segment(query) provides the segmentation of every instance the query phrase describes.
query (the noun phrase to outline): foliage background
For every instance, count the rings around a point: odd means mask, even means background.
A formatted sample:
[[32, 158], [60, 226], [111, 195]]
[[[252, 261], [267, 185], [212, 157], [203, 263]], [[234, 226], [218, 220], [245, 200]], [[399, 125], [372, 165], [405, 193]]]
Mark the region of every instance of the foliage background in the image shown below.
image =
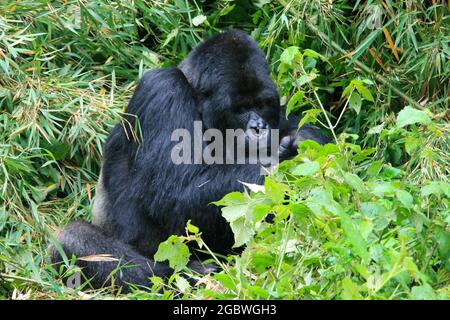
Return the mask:
[[[102, 154], [102, 145], [112, 125], [118, 122], [138, 79], [146, 69], [176, 65], [201, 40], [219, 30], [232, 27], [245, 30], [254, 37], [267, 55], [273, 77], [290, 112], [304, 112], [305, 119], [321, 127], [332, 126], [338, 145], [321, 148], [313, 144], [302, 144], [300, 156], [280, 167], [280, 171], [265, 182], [265, 194], [251, 187], [247, 194], [232, 194], [218, 203], [225, 205], [224, 214], [234, 225], [239, 240], [248, 245], [242, 256], [230, 256], [219, 274], [202, 278], [201, 284], [192, 287], [176, 275], [162, 292], [160, 280], [153, 278], [154, 290], [150, 292], [135, 290], [128, 298], [194, 298], [410, 299], [449, 298], [450, 242], [448, 205], [449, 143], [449, 3], [444, 0], [418, 1], [279, 0], [237, 1], [232, 0], [204, 1], [166, 0], [108, 1], [104, 0], [20, 1], [0, 0], [0, 298], [103, 298], [118, 294], [107, 290], [82, 292], [64, 287], [61, 275], [47, 264], [45, 252], [49, 239], [57, 228], [76, 218], [90, 219], [90, 207]], [[275, 222], [271, 225], [261, 223], [261, 214], [275, 212]], [[279, 200], [287, 194], [291, 197], [287, 203]], [[181, 238], [181, 242], [199, 238], [195, 234], [190, 238]]]

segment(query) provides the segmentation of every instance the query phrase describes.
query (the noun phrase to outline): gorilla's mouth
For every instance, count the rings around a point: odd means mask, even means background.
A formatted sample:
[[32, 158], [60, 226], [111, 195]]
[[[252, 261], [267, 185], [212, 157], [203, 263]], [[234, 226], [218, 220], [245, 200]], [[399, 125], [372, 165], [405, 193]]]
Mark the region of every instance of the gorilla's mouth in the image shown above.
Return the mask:
[[261, 141], [264, 140], [264, 141], [268, 140], [270, 129], [257, 129], [259, 130], [253, 129], [247, 129], [245, 132], [246, 139], [253, 140]]

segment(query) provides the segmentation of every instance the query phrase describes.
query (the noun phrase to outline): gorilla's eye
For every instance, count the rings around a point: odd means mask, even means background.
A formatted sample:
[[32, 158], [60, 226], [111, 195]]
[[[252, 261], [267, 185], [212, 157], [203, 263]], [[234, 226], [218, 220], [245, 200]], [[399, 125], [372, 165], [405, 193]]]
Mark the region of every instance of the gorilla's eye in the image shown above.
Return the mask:
[[235, 106], [234, 110], [239, 113], [246, 113], [248, 112], [250, 108], [249, 109], [248, 105], [238, 105], [236, 106]]

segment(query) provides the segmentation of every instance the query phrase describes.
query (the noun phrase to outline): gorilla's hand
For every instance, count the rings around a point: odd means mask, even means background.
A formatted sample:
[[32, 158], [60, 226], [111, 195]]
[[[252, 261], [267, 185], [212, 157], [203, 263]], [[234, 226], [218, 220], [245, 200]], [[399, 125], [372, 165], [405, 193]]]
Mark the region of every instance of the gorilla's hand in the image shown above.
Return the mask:
[[298, 129], [293, 129], [292, 127], [285, 131], [284, 136], [280, 139], [279, 154], [279, 161], [289, 159], [297, 155], [298, 151], [298, 147], [299, 143], [305, 140], [312, 140], [322, 145], [332, 142], [330, 138], [322, 133], [318, 128], [310, 124], [306, 124]]
[[292, 131], [289, 135], [285, 136], [280, 140], [279, 151], [279, 160], [282, 161], [293, 157], [297, 155], [298, 144], [302, 141], [301, 135], [296, 131]]

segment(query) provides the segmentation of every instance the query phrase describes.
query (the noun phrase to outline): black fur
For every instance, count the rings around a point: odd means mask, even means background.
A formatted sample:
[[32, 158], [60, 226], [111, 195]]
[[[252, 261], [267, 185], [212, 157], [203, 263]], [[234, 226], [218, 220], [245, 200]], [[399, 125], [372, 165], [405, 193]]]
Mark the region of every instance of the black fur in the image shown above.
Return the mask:
[[[211, 204], [230, 192], [244, 190], [239, 181], [262, 184], [264, 178], [259, 164], [232, 165], [206, 164], [174, 165], [170, 157], [172, 148], [177, 142], [171, 141], [171, 132], [179, 127], [193, 132], [193, 121], [202, 120], [204, 128], [245, 128], [249, 110], [255, 111], [273, 128], [279, 128], [283, 136], [293, 136], [284, 140], [291, 144], [309, 138], [325, 144], [328, 140], [317, 128], [306, 126], [297, 131], [298, 119], [291, 118], [287, 121], [279, 105], [279, 97], [274, 84], [268, 74], [267, 62], [262, 52], [250, 37], [239, 31], [229, 31], [219, 34], [202, 43], [177, 67], [150, 71], [144, 74], [128, 106], [124, 120], [112, 130], [104, 148], [104, 157], [93, 216], [93, 225], [83, 222], [75, 222], [63, 229], [58, 238], [68, 256], [74, 255], [78, 257], [100, 254], [110, 254], [120, 260], [122, 264], [137, 265], [116, 274], [116, 284], [123, 285], [127, 282], [142, 285], [148, 285], [148, 278], [154, 274], [164, 276], [171, 274], [171, 269], [165, 264], [156, 264], [151, 260], [160, 243], [173, 234], [184, 234], [186, 223], [189, 219], [202, 230], [202, 237], [211, 249], [218, 253], [228, 253], [233, 244], [233, 235], [229, 226], [222, 217], [219, 208]], [[117, 267], [118, 262], [94, 262], [80, 261], [79, 265], [84, 268], [84, 274], [94, 279], [92, 283], [95, 288], [109, 282], [107, 275]], [[51, 250], [53, 262], [62, 260], [53, 246]], [[282, 153], [282, 158], [291, 157], [294, 149], [288, 154]]]

